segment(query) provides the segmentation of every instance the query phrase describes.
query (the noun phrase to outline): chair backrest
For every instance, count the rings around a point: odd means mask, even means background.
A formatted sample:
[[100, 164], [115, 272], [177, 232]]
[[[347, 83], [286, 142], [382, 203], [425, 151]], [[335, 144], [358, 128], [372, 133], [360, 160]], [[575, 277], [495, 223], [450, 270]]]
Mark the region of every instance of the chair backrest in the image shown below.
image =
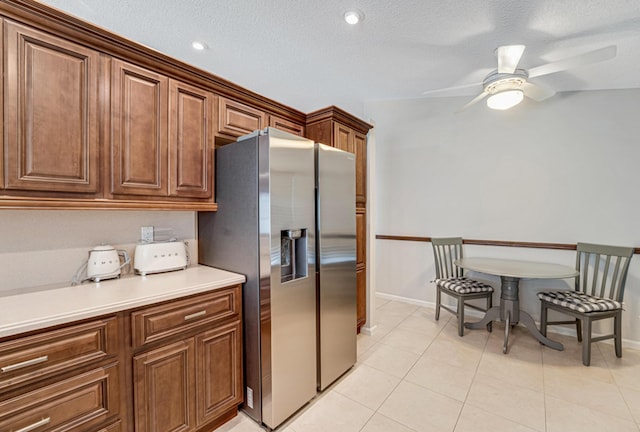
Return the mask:
[[607, 298], [622, 302], [624, 294], [625, 285], [630, 261], [634, 251], [633, 247], [610, 246], [585, 243], [577, 243], [576, 268], [580, 274], [575, 280], [575, 290], [603, 298]]
[[463, 257], [462, 252], [462, 238], [458, 237], [454, 237], [452, 238], [431, 238], [431, 242], [433, 247], [433, 251], [435, 264], [436, 276], [439, 279], [463, 276], [463, 269], [458, 267], [453, 264], [455, 260]]

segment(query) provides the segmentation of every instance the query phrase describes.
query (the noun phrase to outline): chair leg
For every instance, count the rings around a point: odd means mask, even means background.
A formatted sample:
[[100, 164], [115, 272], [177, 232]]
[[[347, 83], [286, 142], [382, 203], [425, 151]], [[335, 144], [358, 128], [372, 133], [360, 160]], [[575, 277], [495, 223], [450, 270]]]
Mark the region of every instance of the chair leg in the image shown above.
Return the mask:
[[[492, 295], [489, 295], [487, 298], [487, 311], [489, 311], [492, 307]], [[492, 322], [494, 321], [490, 321], [487, 325], [487, 328], [488, 332], [492, 332]]]
[[576, 330], [578, 342], [582, 342], [583, 339], [582, 334], [582, 322], [580, 319], [576, 318]]
[[458, 299], [457, 309], [458, 327], [458, 333], [461, 338], [464, 334], [464, 299], [460, 297]]
[[582, 345], [583, 343], [582, 352], [582, 359], [585, 366], [590, 366], [591, 346], [591, 336], [592, 322], [590, 318], [584, 318], [584, 322], [582, 322]]
[[436, 321], [439, 320], [440, 313], [441, 299], [441, 292], [440, 287], [437, 286], [436, 289], [436, 302], [435, 319]]
[[615, 336], [614, 334], [615, 348], [616, 357], [621, 358], [622, 356], [622, 343], [621, 330], [622, 312], [620, 311], [614, 316], [614, 328]]
[[544, 301], [541, 301], [541, 305], [540, 324], [540, 332], [542, 335], [546, 337], [547, 329], [547, 316], [548, 310]]

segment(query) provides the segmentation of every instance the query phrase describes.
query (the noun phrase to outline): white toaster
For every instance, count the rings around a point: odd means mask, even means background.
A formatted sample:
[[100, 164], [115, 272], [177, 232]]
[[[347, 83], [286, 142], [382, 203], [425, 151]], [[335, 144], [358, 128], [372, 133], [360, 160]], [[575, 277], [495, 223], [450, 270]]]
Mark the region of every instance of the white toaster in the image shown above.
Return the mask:
[[188, 261], [187, 245], [182, 241], [170, 241], [164, 242], [140, 243], [136, 245], [134, 257], [134, 268], [136, 273], [144, 276], [149, 274], [186, 269]]

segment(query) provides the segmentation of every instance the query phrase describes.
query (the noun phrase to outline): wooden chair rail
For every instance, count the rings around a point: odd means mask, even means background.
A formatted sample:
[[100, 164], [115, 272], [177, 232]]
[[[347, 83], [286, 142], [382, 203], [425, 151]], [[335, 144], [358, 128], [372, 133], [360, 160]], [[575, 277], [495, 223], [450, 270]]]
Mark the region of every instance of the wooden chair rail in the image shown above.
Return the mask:
[[[576, 250], [577, 245], [575, 244], [554, 243], [538, 242], [524, 242], [512, 241], [490, 240], [467, 239], [463, 239], [463, 244], [513, 247], [551, 249], [566, 250]], [[376, 239], [385, 240], [409, 241], [424, 242], [431, 242], [431, 237], [409, 236], [381, 235], [376, 235]], [[640, 254], [640, 248], [634, 248], [634, 254]]]

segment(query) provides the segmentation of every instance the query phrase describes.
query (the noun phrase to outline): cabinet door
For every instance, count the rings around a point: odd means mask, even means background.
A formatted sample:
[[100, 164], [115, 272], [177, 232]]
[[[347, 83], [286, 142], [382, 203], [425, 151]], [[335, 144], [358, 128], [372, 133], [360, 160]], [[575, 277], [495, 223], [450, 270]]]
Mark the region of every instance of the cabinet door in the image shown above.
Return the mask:
[[301, 136], [305, 136], [304, 126], [275, 116], [269, 116], [269, 126], [274, 127], [280, 130], [297, 135]]
[[367, 198], [366, 194], [367, 154], [367, 140], [366, 136], [356, 132], [354, 135], [354, 143], [356, 158], [356, 202], [357, 206], [365, 207]]
[[170, 432], [189, 431], [195, 429], [195, 413], [192, 394], [195, 386], [193, 339], [188, 339], [137, 355], [133, 359], [135, 432]]
[[170, 110], [169, 151], [169, 184], [171, 196], [179, 196], [201, 198], [213, 198], [212, 146], [213, 138], [212, 130], [213, 100], [213, 94], [203, 90], [175, 80], [170, 80], [170, 91], [169, 100]]
[[196, 337], [196, 357], [197, 361], [196, 384], [197, 424], [199, 426], [212, 420], [239, 404], [243, 401], [242, 358], [242, 345], [241, 324], [237, 322], [201, 334]]
[[263, 129], [266, 125], [266, 115], [264, 112], [243, 104], [220, 96], [218, 99], [218, 133], [234, 137], [237, 137], [248, 134], [258, 129]]
[[339, 123], [334, 123], [334, 133], [333, 146], [339, 149], [353, 153], [355, 153], [354, 142], [354, 131], [351, 129]]
[[5, 119], [4, 128], [5, 137], [6, 189], [48, 191], [96, 194], [99, 189], [99, 153], [98, 115], [99, 53], [68, 41], [7, 20], [5, 24], [4, 73], [6, 86], [4, 96]]
[[168, 78], [152, 71], [113, 58], [112, 63], [112, 82], [111, 103], [112, 107], [111, 132], [111, 185], [113, 194], [167, 196], [167, 154]]

